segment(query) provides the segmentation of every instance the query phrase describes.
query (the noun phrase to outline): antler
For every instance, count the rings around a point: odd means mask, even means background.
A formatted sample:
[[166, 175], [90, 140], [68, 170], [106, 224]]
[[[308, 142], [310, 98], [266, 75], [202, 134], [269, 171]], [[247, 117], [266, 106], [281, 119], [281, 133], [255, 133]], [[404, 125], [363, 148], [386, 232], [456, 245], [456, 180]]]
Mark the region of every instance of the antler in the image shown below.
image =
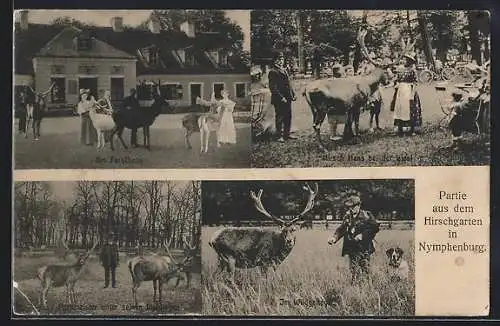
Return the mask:
[[44, 97], [48, 95], [55, 86], [56, 85], [54, 81], [47, 90], [48, 91], [38, 93], [38, 94], [40, 97]]
[[272, 215], [264, 208], [262, 203], [261, 200], [261, 196], [264, 190], [260, 189], [258, 195], [256, 195], [254, 191], [250, 191], [250, 198], [254, 201], [255, 205], [255, 208], [265, 216], [273, 220], [279, 224], [280, 226], [286, 224], [283, 220], [276, 217]]
[[300, 215], [288, 223], [288, 226], [292, 225], [301, 220], [303, 216], [311, 210], [314, 206], [315, 201], [314, 203], [315, 198], [318, 193], [318, 184], [316, 181], [315, 185], [315, 189], [314, 190], [310, 187], [308, 183], [306, 183], [304, 188], [309, 192], [309, 198], [304, 210], [299, 214]]
[[167, 243], [167, 241], [165, 241], [166, 243], [164, 244], [164, 248], [165, 248], [167, 253], [172, 260], [175, 264], [179, 264], [178, 263], [171, 253], [169, 249], [171, 241], [171, 237], [170, 239]]
[[370, 56], [365, 44], [365, 38], [367, 33], [367, 29], [360, 27], [358, 31], [357, 41], [360, 47], [360, 51], [363, 56], [371, 63], [376, 67], [383, 68], [387, 68], [391, 65], [383, 65], [377, 62]]

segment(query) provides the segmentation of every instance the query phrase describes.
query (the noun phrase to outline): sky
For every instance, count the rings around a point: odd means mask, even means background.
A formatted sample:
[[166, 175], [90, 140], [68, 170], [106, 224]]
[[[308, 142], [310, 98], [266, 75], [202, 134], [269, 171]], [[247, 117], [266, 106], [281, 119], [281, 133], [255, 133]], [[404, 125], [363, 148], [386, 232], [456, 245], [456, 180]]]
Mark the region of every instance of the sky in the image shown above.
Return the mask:
[[[151, 10], [29, 10], [29, 20], [31, 23], [46, 24], [50, 23], [54, 19], [63, 16], [68, 16], [84, 22], [92, 23], [99, 26], [110, 26], [111, 17], [118, 16], [123, 17], [123, 23], [127, 25], [136, 26], [149, 17]], [[244, 47], [246, 50], [250, 50], [250, 10], [226, 10], [226, 15], [243, 29], [244, 37]]]
[[[60, 202], [64, 201], [68, 202], [72, 202], [75, 198], [75, 191], [76, 181], [54, 181], [52, 182], [47, 182], [52, 192], [54, 200]], [[186, 181], [175, 181], [176, 187], [183, 187], [186, 183]]]

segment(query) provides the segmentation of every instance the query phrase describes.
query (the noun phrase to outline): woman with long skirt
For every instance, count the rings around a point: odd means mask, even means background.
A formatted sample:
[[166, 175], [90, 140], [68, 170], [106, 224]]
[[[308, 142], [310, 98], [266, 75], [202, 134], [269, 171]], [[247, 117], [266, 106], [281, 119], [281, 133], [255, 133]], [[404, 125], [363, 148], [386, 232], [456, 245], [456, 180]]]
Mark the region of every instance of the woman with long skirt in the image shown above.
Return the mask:
[[395, 91], [391, 105], [391, 109], [394, 113], [394, 124], [399, 136], [403, 135], [407, 132], [412, 135], [416, 134], [417, 129], [421, 127], [422, 123], [422, 117], [420, 101], [418, 94], [415, 89], [417, 81], [417, 76], [415, 66], [415, 58], [408, 54], [404, 56], [405, 58], [405, 69], [398, 77], [396, 81]]
[[89, 113], [89, 111], [94, 104], [93, 99], [89, 98], [90, 91], [87, 89], [80, 89], [80, 100], [77, 107], [78, 113], [81, 117], [81, 122], [80, 143], [84, 145], [93, 145], [96, 141], [97, 137], [97, 133], [92, 123]]

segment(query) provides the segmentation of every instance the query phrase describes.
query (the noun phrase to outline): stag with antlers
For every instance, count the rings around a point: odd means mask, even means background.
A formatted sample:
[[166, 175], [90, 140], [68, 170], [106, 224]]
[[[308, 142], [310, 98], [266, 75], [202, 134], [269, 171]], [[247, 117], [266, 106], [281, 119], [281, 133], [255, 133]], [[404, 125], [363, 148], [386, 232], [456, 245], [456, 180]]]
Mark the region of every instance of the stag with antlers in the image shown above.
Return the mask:
[[[375, 67], [370, 74], [362, 76], [354, 76], [338, 79], [322, 79], [316, 80], [307, 85], [303, 93], [312, 111], [313, 119], [313, 126], [320, 149], [326, 152], [328, 151], [321, 139], [320, 130], [322, 124], [327, 114], [334, 116], [345, 116], [346, 120], [344, 131], [344, 140], [359, 135], [359, 119], [361, 108], [365, 107], [368, 101], [378, 89], [380, 85], [387, 85], [392, 77], [392, 73], [390, 70], [390, 65], [382, 65], [369, 55], [364, 42], [367, 31], [361, 27], [358, 34], [357, 40], [360, 46], [362, 55]], [[354, 131], [352, 126], [354, 123]]]
[[127, 148], [122, 137], [123, 130], [127, 128], [133, 131], [142, 128], [143, 132], [144, 147], [149, 150], [150, 148], [150, 127], [154, 122], [160, 113], [161, 113], [162, 107], [165, 103], [165, 99], [161, 96], [160, 87], [160, 83], [155, 84], [153, 95], [154, 101], [151, 107], [144, 107], [140, 110], [133, 110], [126, 108], [120, 108], [111, 113], [116, 127], [111, 131], [111, 149], [114, 150], [113, 137], [116, 133], [123, 147]]
[[76, 262], [72, 264], [50, 264], [42, 267], [37, 270], [37, 276], [41, 283], [41, 292], [40, 301], [47, 308], [47, 294], [50, 288], [66, 286], [67, 302], [69, 304], [76, 304], [76, 295], [74, 289], [76, 283], [83, 273], [83, 269], [90, 255], [97, 246], [98, 242], [96, 242], [91, 249], [84, 253], [80, 254]]
[[127, 263], [133, 284], [132, 291], [134, 303], [137, 307], [137, 290], [143, 281], [152, 281], [154, 293], [153, 298], [153, 302], [156, 302], [156, 295], [158, 290], [158, 300], [161, 305], [162, 299], [162, 286], [168, 282], [171, 279], [178, 276], [185, 268], [191, 264], [192, 256], [187, 256], [180, 262], [174, 258], [170, 251], [170, 241], [163, 246], [167, 255], [154, 254], [145, 256], [143, 255], [137, 256], [131, 259]]
[[299, 223], [303, 221], [304, 216], [314, 207], [315, 198], [318, 193], [318, 184], [316, 183], [313, 190], [307, 183], [304, 188], [307, 189], [309, 196], [308, 201], [304, 209], [297, 217], [290, 221], [285, 221], [268, 212], [264, 207], [262, 203], [261, 198], [263, 192], [262, 188], [256, 195], [254, 191], [250, 191], [250, 197], [254, 203], [256, 209], [264, 216], [274, 221], [280, 228], [279, 230], [244, 228], [240, 227], [236, 228], [225, 228], [215, 233], [209, 243], [210, 247], [216, 251], [218, 258], [218, 270], [229, 272], [234, 279], [235, 268], [242, 269], [260, 267], [261, 271], [266, 273], [269, 267], [273, 267], [274, 270], [281, 264], [290, 253], [295, 244], [295, 232]]

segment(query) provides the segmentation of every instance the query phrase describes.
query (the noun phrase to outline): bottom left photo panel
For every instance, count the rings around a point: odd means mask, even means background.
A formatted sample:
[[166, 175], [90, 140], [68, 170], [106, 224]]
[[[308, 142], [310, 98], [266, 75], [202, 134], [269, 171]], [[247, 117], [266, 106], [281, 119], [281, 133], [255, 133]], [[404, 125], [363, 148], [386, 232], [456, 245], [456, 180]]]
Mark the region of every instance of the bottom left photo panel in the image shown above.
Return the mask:
[[201, 186], [197, 181], [33, 181], [14, 183], [14, 199], [12, 233], [12, 280], [13, 312], [17, 315], [23, 315], [140, 316], [201, 314], [201, 260], [200, 247], [201, 225]]

